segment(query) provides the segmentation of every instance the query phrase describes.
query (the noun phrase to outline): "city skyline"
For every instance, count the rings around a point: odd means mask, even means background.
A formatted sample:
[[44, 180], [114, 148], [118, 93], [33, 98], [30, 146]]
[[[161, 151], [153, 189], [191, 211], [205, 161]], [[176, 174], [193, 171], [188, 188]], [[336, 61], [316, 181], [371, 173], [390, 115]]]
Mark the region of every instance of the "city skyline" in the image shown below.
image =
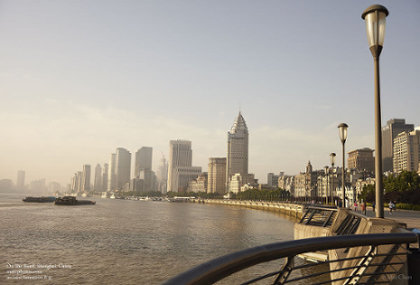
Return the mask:
[[[374, 146], [373, 103], [373, 65], [366, 38], [365, 24], [360, 17], [361, 13], [373, 1], [361, 1], [350, 6], [332, 1], [320, 3], [285, 1], [267, 1], [262, 4], [251, 1], [196, 4], [185, 0], [182, 4], [155, 2], [126, 2], [123, 6], [114, 2], [83, 1], [68, 3], [1, 1], [0, 30], [4, 44], [0, 45], [0, 60], [4, 63], [0, 69], [1, 118], [4, 123], [1, 131], [6, 139], [1, 141], [0, 178], [16, 178], [16, 172], [22, 168], [26, 173], [25, 182], [42, 178], [68, 185], [70, 175], [84, 164], [94, 165], [109, 162], [109, 153], [117, 147], [124, 147], [133, 153], [142, 145], [153, 146], [154, 171], [162, 153], [168, 158], [167, 141], [178, 138], [194, 142], [194, 164], [206, 170], [209, 157], [224, 157], [226, 152], [225, 134], [239, 110], [245, 115], [251, 134], [249, 144], [249, 171], [263, 182], [269, 172], [295, 174], [304, 171], [307, 159], [318, 169], [328, 164], [330, 152], [340, 153], [337, 125], [341, 122], [349, 124], [348, 150]], [[381, 61], [382, 125], [389, 119], [402, 118], [416, 127], [420, 125], [416, 80], [419, 76], [420, 58], [412, 56], [420, 42], [416, 29], [420, 24], [420, 4], [415, 1], [396, 2], [381, 1], [390, 11]]]

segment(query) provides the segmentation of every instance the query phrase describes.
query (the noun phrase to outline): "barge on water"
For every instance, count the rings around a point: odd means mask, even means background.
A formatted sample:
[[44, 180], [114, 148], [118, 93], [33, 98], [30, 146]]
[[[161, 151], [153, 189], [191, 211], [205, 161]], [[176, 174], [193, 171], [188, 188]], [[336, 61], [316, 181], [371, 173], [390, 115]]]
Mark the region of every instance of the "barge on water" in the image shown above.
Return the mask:
[[50, 196], [48, 197], [26, 197], [21, 201], [25, 202], [42, 203], [51, 203], [55, 201], [56, 199], [56, 197]]
[[77, 200], [76, 197], [70, 196], [63, 196], [65, 197], [60, 197], [55, 200], [55, 205], [72, 205], [70, 206], [77, 205], [93, 205], [97, 203], [95, 201], [85, 200]]

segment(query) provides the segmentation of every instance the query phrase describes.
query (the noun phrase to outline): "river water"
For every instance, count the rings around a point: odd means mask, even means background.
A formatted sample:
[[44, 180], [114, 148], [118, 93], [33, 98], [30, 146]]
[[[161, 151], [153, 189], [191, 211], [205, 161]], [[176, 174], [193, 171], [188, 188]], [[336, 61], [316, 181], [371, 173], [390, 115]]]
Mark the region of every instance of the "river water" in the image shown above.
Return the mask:
[[[95, 198], [97, 205], [68, 207], [55, 205], [51, 203], [42, 204], [21, 202], [24, 195], [0, 193], [0, 284], [158, 284], [198, 264], [223, 255], [243, 249], [269, 243], [284, 241], [293, 239], [293, 221], [286, 216], [275, 213], [238, 207], [202, 204], [120, 200]], [[260, 274], [261, 266], [247, 273], [248, 277]], [[231, 278], [221, 283], [229, 284], [237, 282]]]

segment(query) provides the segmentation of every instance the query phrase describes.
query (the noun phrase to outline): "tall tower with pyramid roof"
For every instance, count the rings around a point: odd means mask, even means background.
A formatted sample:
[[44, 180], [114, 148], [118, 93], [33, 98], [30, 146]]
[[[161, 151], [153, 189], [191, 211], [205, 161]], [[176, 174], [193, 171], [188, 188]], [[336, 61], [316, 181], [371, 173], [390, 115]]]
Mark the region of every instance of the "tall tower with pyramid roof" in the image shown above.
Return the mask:
[[229, 186], [232, 176], [238, 173], [241, 175], [242, 180], [242, 184], [247, 183], [248, 169], [248, 129], [245, 121], [240, 111], [230, 130], [227, 135], [227, 148], [226, 171], [226, 187], [229, 192]]

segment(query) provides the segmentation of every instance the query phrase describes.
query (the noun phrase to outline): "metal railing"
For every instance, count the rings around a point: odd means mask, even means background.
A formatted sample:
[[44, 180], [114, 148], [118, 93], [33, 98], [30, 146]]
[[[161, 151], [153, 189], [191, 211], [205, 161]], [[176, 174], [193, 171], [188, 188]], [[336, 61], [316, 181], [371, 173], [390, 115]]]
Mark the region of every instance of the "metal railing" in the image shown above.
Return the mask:
[[[419, 237], [416, 233], [407, 233], [368, 234], [358, 235], [335, 236], [297, 240], [270, 244], [240, 251], [209, 261], [175, 277], [163, 284], [170, 285], [193, 284], [212, 284], [242, 270], [267, 262], [275, 260], [283, 260], [282, 264], [279, 269], [271, 272], [259, 272], [257, 276], [245, 281], [239, 282], [237, 278], [232, 284], [251, 284], [259, 282], [265, 282], [262, 284], [287, 284], [291, 283], [310, 284], [390, 284], [394, 279], [405, 278], [410, 282], [417, 282], [419, 277], [408, 268], [417, 268], [409, 265], [411, 251], [409, 243], [419, 243]], [[296, 256], [303, 253], [319, 251], [322, 250], [329, 250], [329, 259], [324, 262], [316, 263], [298, 263]]]
[[307, 206], [306, 210], [300, 221], [300, 223], [311, 225], [326, 227], [327, 227], [331, 226], [336, 216], [338, 211], [336, 207], [331, 207], [311, 206]]

